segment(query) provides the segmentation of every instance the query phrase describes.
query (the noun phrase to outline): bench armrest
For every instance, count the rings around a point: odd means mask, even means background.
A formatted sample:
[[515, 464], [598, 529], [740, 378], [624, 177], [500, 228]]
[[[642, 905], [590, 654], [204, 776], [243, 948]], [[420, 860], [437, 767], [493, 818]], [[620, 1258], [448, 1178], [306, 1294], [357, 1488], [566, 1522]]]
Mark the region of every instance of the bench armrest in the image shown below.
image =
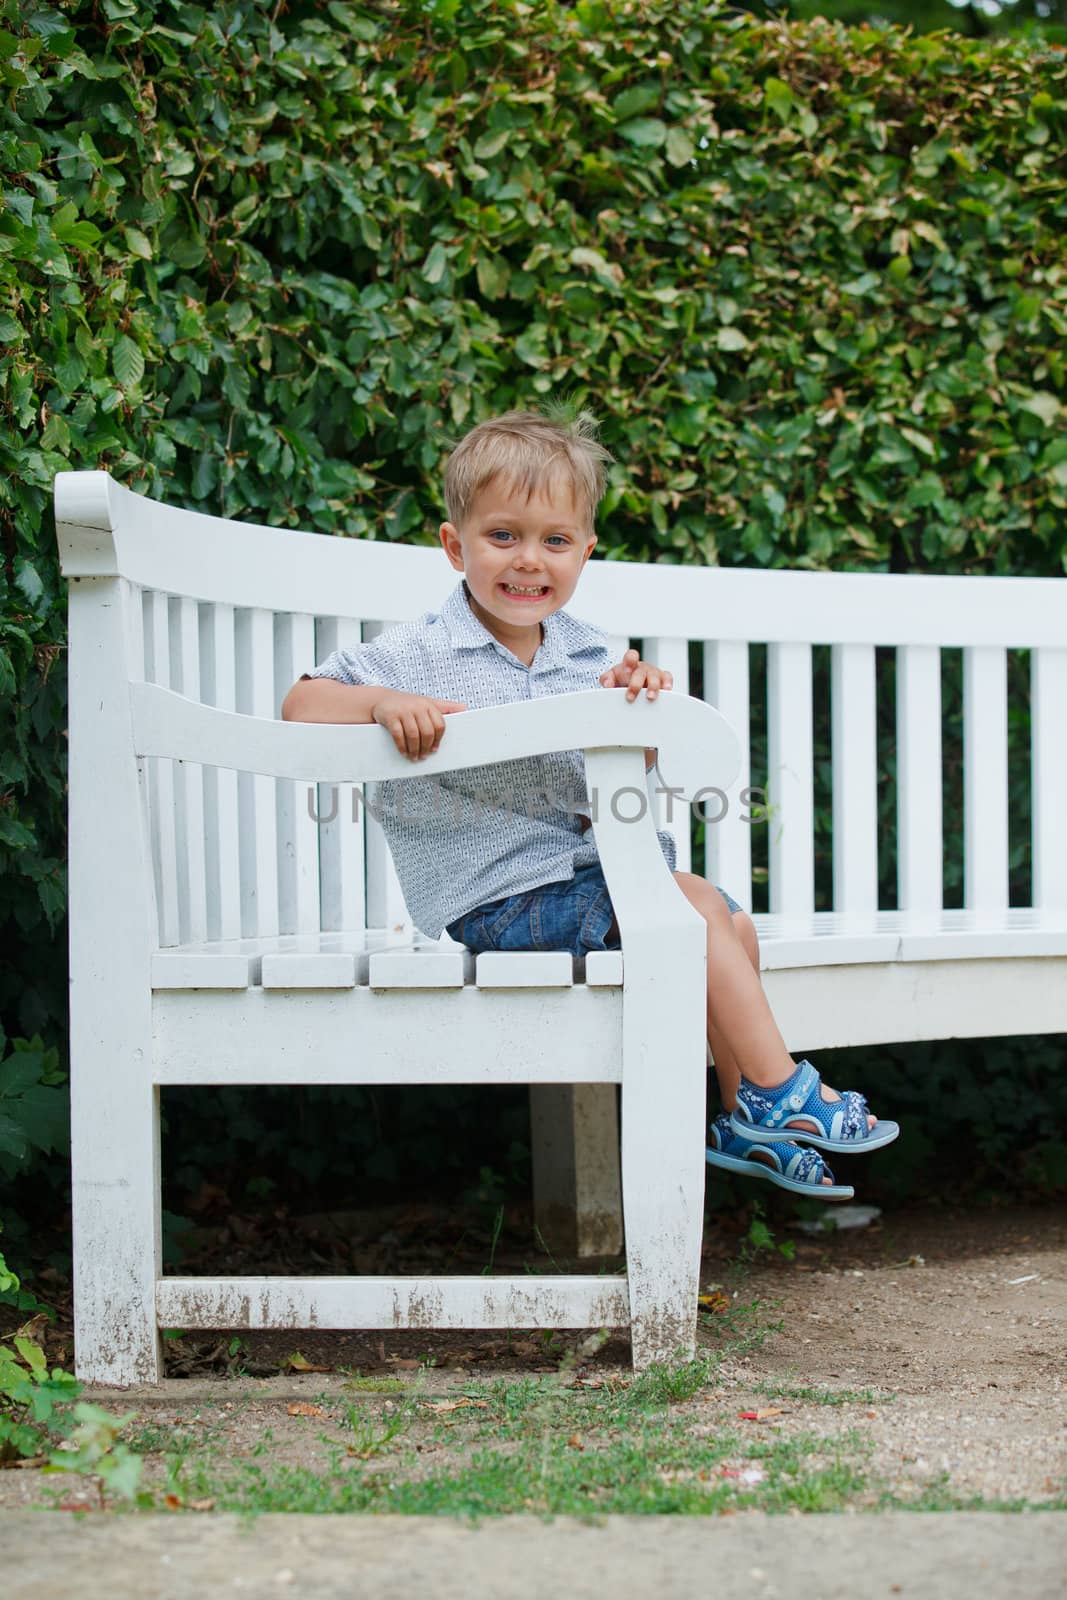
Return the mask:
[[566, 750], [638, 750], [658, 746], [660, 774], [681, 797], [690, 799], [706, 785], [728, 788], [739, 768], [739, 746], [733, 730], [716, 710], [699, 699], [667, 693], [652, 703], [642, 698], [628, 705], [624, 689], [587, 691], [448, 715], [443, 743], [435, 754], [415, 763], [399, 753], [385, 729], [370, 725], [280, 722], [211, 708], [154, 684], [130, 684], [134, 752], [139, 757], [160, 757], [314, 783], [347, 783], [432, 777], [446, 772]]

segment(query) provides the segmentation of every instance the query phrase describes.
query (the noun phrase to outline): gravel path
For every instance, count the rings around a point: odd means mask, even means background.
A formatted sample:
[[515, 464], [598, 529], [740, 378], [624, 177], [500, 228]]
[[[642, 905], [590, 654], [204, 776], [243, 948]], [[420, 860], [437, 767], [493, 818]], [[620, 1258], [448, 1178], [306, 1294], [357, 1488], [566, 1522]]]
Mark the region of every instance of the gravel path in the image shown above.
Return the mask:
[[[944, 1473], [955, 1495], [1044, 1503], [1067, 1494], [1067, 1212], [1061, 1207], [999, 1213], [937, 1214], [888, 1220], [876, 1229], [801, 1243], [794, 1263], [754, 1267], [748, 1283], [762, 1298], [779, 1302], [785, 1329], [732, 1371], [732, 1379], [891, 1392], [892, 1404], [853, 1408], [875, 1449], [869, 1467], [905, 1497], [922, 1495]], [[796, 1404], [788, 1424], [821, 1433], [839, 1428], [841, 1419], [826, 1406]]]

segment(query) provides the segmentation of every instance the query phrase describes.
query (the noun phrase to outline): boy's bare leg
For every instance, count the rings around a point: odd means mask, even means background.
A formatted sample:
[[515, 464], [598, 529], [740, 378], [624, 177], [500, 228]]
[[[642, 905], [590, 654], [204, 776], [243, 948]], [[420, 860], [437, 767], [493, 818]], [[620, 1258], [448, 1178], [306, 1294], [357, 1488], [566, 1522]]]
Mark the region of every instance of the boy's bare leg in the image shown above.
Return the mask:
[[[740, 1070], [727, 1042], [708, 1016], [708, 1041], [713, 1058], [723, 1109], [730, 1113], [736, 1107], [736, 1095], [740, 1080]], [[759, 947], [755, 928], [749, 915], [743, 911], [731, 913], [731, 924], [754, 971], [758, 976], [760, 969]]]
[[[786, 1081], [797, 1068], [776, 1025], [760, 981], [723, 897], [714, 885], [690, 873], [675, 872], [674, 877], [689, 901], [700, 912], [707, 925], [707, 1023], [709, 1040], [719, 1074], [720, 1053], [730, 1065], [727, 1082], [719, 1081], [727, 1109], [735, 1100], [739, 1073], [756, 1086], [772, 1088]], [[823, 1096], [830, 1101], [840, 1097], [824, 1083]]]
[[[740, 1071], [728, 1045], [709, 1018], [708, 1029], [708, 1041], [712, 1052], [723, 1109], [727, 1114], [735, 1108], [740, 1077]], [[750, 916], [742, 910], [731, 913], [731, 925], [757, 977], [760, 970], [758, 937]], [[752, 1151], [755, 1159], [766, 1159], [758, 1146]], [[832, 1179], [824, 1174], [821, 1181], [823, 1186], [830, 1186]]]

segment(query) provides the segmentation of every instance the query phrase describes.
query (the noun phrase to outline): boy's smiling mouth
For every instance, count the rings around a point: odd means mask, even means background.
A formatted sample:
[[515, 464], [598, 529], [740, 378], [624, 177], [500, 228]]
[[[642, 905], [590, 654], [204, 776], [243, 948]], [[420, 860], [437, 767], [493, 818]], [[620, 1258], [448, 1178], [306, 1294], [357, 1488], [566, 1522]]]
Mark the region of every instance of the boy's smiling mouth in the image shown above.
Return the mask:
[[548, 585], [522, 586], [502, 582], [498, 587], [509, 597], [524, 600], [532, 600], [544, 598], [551, 590]]

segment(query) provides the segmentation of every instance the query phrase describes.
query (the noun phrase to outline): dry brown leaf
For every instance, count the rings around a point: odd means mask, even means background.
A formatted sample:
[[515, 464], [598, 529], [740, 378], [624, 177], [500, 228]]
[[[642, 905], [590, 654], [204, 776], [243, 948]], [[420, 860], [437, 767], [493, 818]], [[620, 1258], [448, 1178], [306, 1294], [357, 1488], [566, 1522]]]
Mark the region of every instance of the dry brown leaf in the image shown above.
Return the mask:
[[168, 1509], [177, 1510], [182, 1508], [183, 1502], [179, 1496], [173, 1493], [169, 1493], [164, 1496], [164, 1502]]
[[577, 1434], [570, 1436], [567, 1442], [569, 1447], [580, 1451], [584, 1450], [584, 1443]]
[[325, 1409], [315, 1404], [304, 1401], [295, 1401], [288, 1404], [287, 1411], [290, 1416], [316, 1417], [321, 1418], [326, 1416]]
[[209, 1497], [196, 1500], [189, 1502], [188, 1509], [197, 1512], [208, 1512], [214, 1509], [216, 1503], [214, 1497]]
[[296, 1372], [319, 1373], [331, 1373], [334, 1369], [329, 1366], [319, 1366], [311, 1364], [300, 1352], [296, 1351], [289, 1355], [282, 1364], [284, 1369]]

